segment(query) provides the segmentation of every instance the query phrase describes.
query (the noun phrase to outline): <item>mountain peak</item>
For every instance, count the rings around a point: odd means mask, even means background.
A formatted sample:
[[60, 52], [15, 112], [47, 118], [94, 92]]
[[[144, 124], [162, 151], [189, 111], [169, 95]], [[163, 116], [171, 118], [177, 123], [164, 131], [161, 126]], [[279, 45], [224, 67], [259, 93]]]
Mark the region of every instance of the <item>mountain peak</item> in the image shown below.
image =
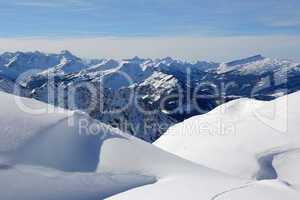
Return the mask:
[[245, 64], [258, 61], [263, 60], [266, 58], [259, 54], [257, 55], [256, 55], [249, 57], [233, 61], [226, 63], [227, 66], [232, 66]]
[[173, 62], [174, 60], [172, 57], [168, 56], [167, 57], [160, 59], [163, 61], [169, 62]]
[[66, 59], [67, 60], [82, 60], [76, 56], [69, 51], [67, 50], [62, 50], [59, 55]]
[[141, 58], [137, 56], [134, 57], [129, 59], [124, 59], [123, 61], [127, 62], [140, 64], [146, 61], [148, 59]]
[[67, 55], [73, 55], [70, 51], [66, 50], [62, 50], [60, 53], [60, 54]]
[[164, 57], [166, 58], [159, 59], [158, 62], [162, 64], [168, 65], [172, 64], [175, 60], [171, 57]]

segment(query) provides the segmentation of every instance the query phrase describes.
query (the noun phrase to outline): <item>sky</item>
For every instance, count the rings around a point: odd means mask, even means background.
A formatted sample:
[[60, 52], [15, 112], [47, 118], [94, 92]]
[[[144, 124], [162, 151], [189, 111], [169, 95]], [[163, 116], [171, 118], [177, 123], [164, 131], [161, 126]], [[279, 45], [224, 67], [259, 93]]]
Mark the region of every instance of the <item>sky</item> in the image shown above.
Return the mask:
[[144, 57], [158, 57], [171, 56], [183, 59], [192, 60], [200, 59], [221, 61], [239, 57], [250, 56], [250, 54], [265, 54], [266, 56], [284, 58], [300, 61], [299, 55], [300, 49], [300, 0], [294, 0], [46, 0], [0, 0], [0, 52], [22, 50], [27, 51], [40, 50], [50, 52], [56, 52], [63, 49], [71, 50], [80, 56], [89, 57], [103, 57], [122, 58], [136, 55]]

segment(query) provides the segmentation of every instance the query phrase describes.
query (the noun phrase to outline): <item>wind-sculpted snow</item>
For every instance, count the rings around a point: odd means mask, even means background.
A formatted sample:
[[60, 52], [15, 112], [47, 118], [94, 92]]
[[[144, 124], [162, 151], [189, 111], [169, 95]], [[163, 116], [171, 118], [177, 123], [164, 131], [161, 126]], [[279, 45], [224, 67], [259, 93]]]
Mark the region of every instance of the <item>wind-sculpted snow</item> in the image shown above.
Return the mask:
[[[0, 134], [1, 138], [0, 165], [0, 199], [15, 200], [21, 199], [30, 200], [64, 200], [71, 199], [86, 200], [102, 199], [110, 196], [136, 187], [155, 183], [159, 180], [163, 182], [178, 177], [182, 179], [187, 176], [194, 180], [194, 176], [201, 177], [201, 185], [208, 184], [203, 177], [209, 176], [211, 186], [215, 182], [224, 181], [224, 184], [211, 190], [211, 194], [244, 183], [243, 181], [185, 160], [159, 149], [152, 145], [110, 127], [88, 117], [80, 112], [57, 109], [52, 113], [53, 106], [44, 104], [34, 100], [18, 97], [0, 92], [1, 108], [1, 129]], [[92, 127], [82, 129], [82, 123], [82, 119], [84, 124], [88, 124]], [[48, 109], [44, 113], [42, 109]]]
[[[243, 99], [230, 102], [219, 107], [205, 115], [194, 117], [170, 128], [164, 136], [158, 140], [155, 144], [161, 148], [184, 158], [220, 171], [237, 176], [242, 177], [261, 180], [266, 179], [278, 179], [283, 182], [281, 187], [295, 187], [299, 184], [297, 168], [298, 164], [297, 152], [300, 146], [300, 136], [298, 130], [298, 118], [300, 111], [297, 105], [300, 98], [299, 92], [278, 99], [270, 102], [263, 102], [247, 99]], [[228, 198], [232, 196], [225, 195], [224, 199]], [[256, 199], [254, 193], [252, 197]], [[278, 196], [284, 196], [283, 194]]]
[[[181, 171], [173, 175], [171, 171], [167, 180], [162, 176], [155, 184], [142, 187], [114, 196], [110, 199], [194, 199], [209, 199], [213, 200], [232, 199], [259, 199], [263, 200], [268, 199], [276, 200], [289, 199], [294, 200], [299, 199], [300, 193], [298, 185], [299, 184], [297, 168], [298, 164], [298, 148], [300, 145], [300, 138], [297, 129], [297, 117], [300, 113], [297, 104], [300, 98], [300, 93], [296, 93], [288, 96], [288, 99], [283, 97], [271, 102], [263, 102], [247, 99], [236, 100], [221, 106], [207, 114], [192, 118], [174, 126], [167, 131], [167, 133], [158, 140], [155, 145], [174, 154], [198, 164], [221, 171], [234, 177], [240, 177], [245, 182], [220, 191], [216, 192], [220, 187], [228, 184], [229, 179], [215, 179], [217, 176], [207, 173], [203, 174], [198, 177], [199, 173], [193, 173], [193, 178], [185, 174], [184, 178], [180, 176]], [[281, 122], [288, 122], [288, 129], [280, 129], [284, 126], [276, 124]], [[277, 112], [279, 115], [273, 114]], [[283, 112], [287, 112], [286, 116]]]
[[74, 111], [68, 111], [38, 102], [34, 100], [9, 95], [4, 93], [0, 93], [1, 105], [0, 122], [1, 132], [0, 137], [1, 141], [0, 146], [0, 160], [2, 165], [9, 165], [20, 164], [35, 165], [53, 168], [64, 171], [73, 172], [71, 171], [91, 172], [95, 171], [99, 163], [99, 157], [102, 143], [111, 138], [127, 139], [119, 130], [114, 129], [95, 120], [80, 112]]
[[[263, 102], [247, 99], [236, 100], [219, 107], [205, 115], [194, 117], [176, 125], [169, 129], [163, 137], [158, 140], [155, 144], [164, 149], [182, 157], [224, 172], [234, 175], [247, 178], [255, 177], [260, 168], [259, 160], [266, 165], [265, 161], [273, 162], [271, 156], [277, 157], [276, 155], [289, 150], [300, 147], [300, 136], [298, 133], [298, 122], [297, 117], [300, 112], [297, 105], [300, 96], [300, 92], [288, 96], [288, 98], [282, 97], [276, 100], [268, 102]], [[268, 160], [266, 155], [270, 155]], [[262, 157], [266, 158], [262, 162]], [[212, 154], [206, 153], [211, 152]]]
[[[124, 173], [120, 173], [114, 174], [109, 172], [99, 174], [95, 172], [101, 156], [101, 146], [108, 140], [114, 138], [121, 140], [130, 140], [130, 137], [124, 134], [119, 131], [90, 118], [80, 112], [68, 111], [44, 104], [34, 100], [18, 97], [0, 92], [0, 98], [1, 102], [0, 107], [1, 111], [0, 116], [0, 189], [0, 199], [11, 200], [17, 200], [21, 199], [30, 200], [64, 200], [71, 199], [86, 200], [100, 199], [126, 190], [135, 187], [155, 182], [155, 177], [144, 175]], [[81, 123], [87, 123], [96, 128], [97, 132], [81, 127]], [[42, 113], [36, 114], [28, 111], [39, 111]], [[22, 107], [18, 104], [16, 98], [22, 103]], [[47, 109], [43, 113], [41, 109]], [[27, 108], [27, 112], [23, 109]]]
[[[297, 200], [300, 194], [297, 186], [299, 182], [297, 172], [298, 161], [297, 156], [299, 141], [297, 130], [298, 111], [297, 106], [300, 93], [290, 94], [287, 108], [296, 108], [287, 113], [289, 124], [287, 133], [282, 131], [282, 126], [271, 127], [273, 121], [276, 124], [284, 118], [284, 110], [279, 110], [286, 102], [284, 98], [269, 102], [262, 102], [243, 99], [230, 102], [205, 115], [193, 118], [175, 126], [154, 145], [145, 142], [101, 123], [78, 111], [69, 111], [61, 109], [30, 99], [18, 97], [0, 92], [0, 127], [0, 199], [11, 200], [63, 200], [72, 199], [76, 200], [117, 199], [127, 200], [150, 199], [206, 199], [210, 200], [223, 199], [249, 199]], [[233, 135], [225, 135], [220, 132], [214, 132], [204, 135], [199, 126], [207, 121], [206, 127], [215, 126], [215, 119], [221, 119], [225, 122], [224, 126], [228, 127], [231, 123], [235, 123], [237, 132]], [[256, 180], [258, 173], [268, 169], [259, 163], [260, 158], [275, 170], [278, 180]], [[262, 118], [263, 123], [253, 116], [253, 106], [263, 116], [273, 113], [274, 106], [280, 114], [278, 119], [272, 118], [271, 122]], [[269, 155], [273, 159], [265, 159]], [[271, 164], [269, 160], [275, 160]], [[292, 169], [291, 164], [296, 165]], [[213, 131], [218, 130], [214, 127]]]
[[287, 151], [277, 155], [274, 159], [273, 164], [274, 168], [276, 169], [277, 175], [280, 180], [284, 180], [286, 182], [293, 188], [300, 189], [300, 177], [299, 173], [300, 161], [300, 149], [292, 149], [294, 150]]

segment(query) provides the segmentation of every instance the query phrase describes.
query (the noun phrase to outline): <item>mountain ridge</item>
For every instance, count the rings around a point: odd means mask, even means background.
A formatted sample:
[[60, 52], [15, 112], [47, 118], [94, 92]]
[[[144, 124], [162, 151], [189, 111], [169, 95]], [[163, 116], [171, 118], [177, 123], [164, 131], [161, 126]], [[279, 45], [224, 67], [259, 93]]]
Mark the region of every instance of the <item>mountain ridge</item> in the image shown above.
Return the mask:
[[[161, 59], [145, 59], [136, 57], [119, 61], [111, 59], [84, 60], [75, 56], [70, 51], [63, 51], [59, 54], [44, 54], [40, 52], [25, 54], [17, 53], [22, 59], [15, 61], [18, 65], [13, 65], [9, 68], [2, 66], [4, 61], [8, 62], [17, 55], [8, 53], [0, 55], [0, 90], [13, 94], [16, 85], [21, 89], [21, 96], [33, 98], [41, 101], [72, 110], [84, 110], [92, 117], [152, 143], [159, 138], [170, 126], [195, 115], [204, 114], [219, 105], [234, 99], [244, 97], [250, 97], [262, 100], [269, 100], [300, 90], [300, 65], [291, 61], [266, 58], [260, 55], [250, 57], [229, 62], [229, 68], [225, 63], [205, 62], [207, 61], [189, 62], [173, 59], [169, 57]], [[10, 75], [22, 74], [23, 69], [11, 71], [14, 66], [18, 69], [23, 66], [31, 70], [36, 67], [41, 69], [25, 75], [20, 81]], [[93, 94], [83, 85], [88, 85], [95, 89]], [[86, 111], [90, 103], [95, 104], [95, 108]], [[126, 106], [123, 112], [114, 113], [110, 111], [117, 111]], [[70, 103], [70, 98], [74, 98], [75, 103]], [[74, 96], [69, 93], [75, 89]], [[225, 70], [220, 70], [223, 65]], [[226, 86], [226, 91], [221, 92]], [[124, 123], [129, 126], [123, 127]], [[49, 68], [50, 63], [54, 65]], [[39, 62], [45, 65], [40, 66]]]

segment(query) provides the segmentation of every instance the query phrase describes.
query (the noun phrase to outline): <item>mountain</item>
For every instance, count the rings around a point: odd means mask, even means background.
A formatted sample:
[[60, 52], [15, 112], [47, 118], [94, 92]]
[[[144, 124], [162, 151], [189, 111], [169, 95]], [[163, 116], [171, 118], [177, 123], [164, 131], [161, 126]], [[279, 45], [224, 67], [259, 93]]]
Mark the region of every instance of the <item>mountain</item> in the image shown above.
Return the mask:
[[[61, 77], [57, 77], [54, 87], [45, 81], [40, 83], [40, 87], [31, 88], [34, 89], [31, 97], [45, 102], [49, 102], [70, 109], [78, 109], [85, 110], [89, 104], [88, 102], [96, 103], [95, 109], [88, 111], [92, 117], [121, 129], [145, 140], [150, 142], [156, 140], [170, 126], [180, 120], [184, 119], [186, 114], [184, 108], [175, 113], [169, 112], [175, 109], [179, 102], [181, 93], [181, 88], [185, 91], [187, 86], [181, 78], [181, 73], [179, 77], [162, 72], [158, 69], [151, 66], [144, 67], [135, 63], [127, 63], [127, 62], [112, 70], [89, 73], [70, 74], [72, 75]], [[81, 84], [90, 83], [92, 88], [96, 88], [96, 94], [92, 97], [89, 92], [88, 88], [83, 87], [77, 90], [76, 94], [76, 105], [72, 105], [68, 104], [69, 91]], [[213, 108], [216, 104], [214, 100], [201, 105], [205, 110]], [[55, 98], [49, 101], [49, 87], [51, 91], [55, 91]], [[40, 82], [36, 77], [30, 84]], [[59, 94], [57, 90], [58, 86], [64, 91]], [[165, 100], [165, 105], [161, 108], [161, 101]], [[120, 112], [120, 108], [126, 108]], [[101, 85], [104, 89], [100, 91]], [[179, 97], [170, 97], [172, 95]], [[199, 103], [203, 100], [199, 99]], [[122, 127], [125, 123], [126, 127]]]
[[225, 73], [230, 71], [239, 70], [244, 68], [244, 69], [248, 70], [249, 66], [248, 68], [247, 65], [254, 65], [255, 63], [259, 63], [266, 59], [261, 55], [255, 55], [250, 57], [238, 60], [233, 61], [226, 63], [222, 63], [219, 67], [219, 73]]
[[92, 62], [90, 63], [73, 55], [70, 51], [65, 50], [57, 54], [46, 54], [38, 51], [34, 52], [19, 52], [13, 53], [7, 52], [0, 55], [0, 66], [1, 74], [7, 76], [12, 79], [16, 79], [19, 75], [29, 70], [36, 70], [40, 72], [45, 71], [68, 74], [69, 73], [79, 72], [87, 67], [91, 64], [95, 64]]
[[213, 76], [217, 85], [221, 82], [232, 86], [227, 88], [229, 95], [233, 95], [245, 97], [254, 97], [258, 99], [264, 100], [268, 100], [273, 99], [288, 93], [294, 92], [299, 90], [299, 86], [300, 64], [287, 60], [274, 59], [266, 58], [260, 55], [256, 56], [234, 61], [229, 63], [221, 64]]
[[105, 71], [113, 69], [118, 67], [120, 63], [119, 62], [119, 61], [112, 59], [104, 59], [100, 61], [97, 62], [99, 63], [94, 64], [85, 70], [87, 71], [85, 72], [86, 71], [82, 71], [86, 73], [91, 73], [94, 72], [96, 73], [100, 71]]
[[[145, 59], [137, 57], [118, 61], [111, 59], [89, 60], [81, 59], [66, 51], [57, 54], [46, 54], [38, 52], [26, 53], [4, 53], [0, 62], [4, 69], [2, 77], [4, 81], [0, 82], [0, 87], [4, 91], [12, 93], [12, 86], [16, 83], [22, 91], [22, 95], [68, 109], [75, 110], [81, 110], [89, 114], [93, 118], [129, 133], [149, 142], [153, 142], [163, 135], [168, 128], [177, 123], [196, 115], [204, 114], [224, 103], [238, 98], [249, 97], [261, 100], [270, 100], [300, 90], [300, 64], [287, 60], [271, 59], [258, 55], [225, 63], [199, 61], [191, 63], [170, 58], [154, 59]], [[22, 72], [26, 69], [41, 69], [42, 71], [35, 72], [24, 75], [17, 80], [10, 77], [10, 68]], [[8, 68], [6, 63], [11, 63], [14, 57], [17, 64], [10, 64]]]
[[[239, 99], [222, 105], [206, 114], [189, 119], [170, 128], [154, 145], [166, 151], [198, 164], [230, 175], [238, 180], [243, 180], [247, 182], [238, 186], [234, 184], [225, 190], [212, 194], [211, 191], [224, 184], [223, 180], [216, 180], [210, 173], [200, 175], [200, 180], [193, 174], [193, 178], [188, 175], [181, 179], [179, 169], [177, 177], [170, 177], [166, 180], [160, 179], [154, 184], [137, 188], [109, 198], [114, 200], [123, 199], [172, 199], [228, 199], [232, 200], [245, 199], [288, 199], [295, 200], [299, 198], [300, 192], [300, 177], [297, 169], [300, 165], [299, 153], [300, 137], [298, 130], [298, 118], [300, 110], [297, 106], [300, 98], [300, 93], [299, 92], [268, 102], [246, 99]], [[283, 123], [288, 123], [288, 129], [284, 129]], [[270, 114], [275, 112], [275, 117], [270, 119]], [[153, 162], [150, 166], [155, 166], [158, 162]], [[121, 166], [116, 160], [115, 166]], [[206, 184], [202, 185], [202, 179]], [[211, 187], [213, 182], [215, 187]]]
[[291, 61], [287, 60], [283, 60], [266, 58], [261, 55], [257, 55], [251, 57], [234, 61], [227, 63], [222, 63], [219, 67], [217, 71], [219, 72], [217, 73], [223, 73], [234, 72], [232, 71], [238, 72], [242, 74], [256, 74], [260, 75], [270, 71], [273, 72], [278, 72], [285, 73], [289, 70], [295, 68], [300, 63], [294, 63]]
[[[154, 144], [163, 149], [186, 159], [238, 177], [261, 179], [275, 179], [280, 176], [280, 172], [277, 172], [276, 166], [272, 166], [276, 159], [282, 159], [282, 163], [278, 164], [281, 169], [280, 164], [287, 164], [282, 157], [284, 157], [289, 154], [299, 153], [300, 143], [300, 136], [298, 132], [298, 126], [297, 117], [300, 111], [297, 107], [300, 93], [296, 92], [287, 96], [284, 96], [272, 101], [267, 102], [259, 101], [252, 99], [238, 99], [222, 105], [207, 114], [193, 117], [172, 127], [159, 139]], [[281, 181], [288, 183], [291, 181], [282, 177]], [[213, 152], [214, 156], [209, 155], [207, 152]], [[300, 176], [294, 175], [295, 178]]]

